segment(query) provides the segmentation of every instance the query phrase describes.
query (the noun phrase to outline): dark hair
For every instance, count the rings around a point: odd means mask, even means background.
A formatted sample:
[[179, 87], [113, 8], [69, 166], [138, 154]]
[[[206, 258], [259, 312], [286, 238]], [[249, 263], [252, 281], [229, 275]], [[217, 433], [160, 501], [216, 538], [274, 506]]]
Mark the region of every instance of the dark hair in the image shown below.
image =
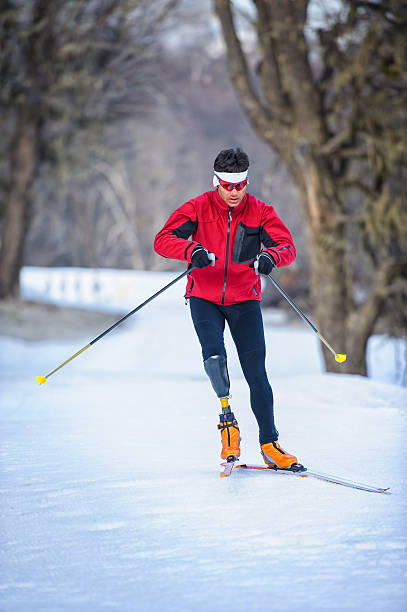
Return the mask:
[[243, 172], [247, 170], [249, 166], [249, 159], [247, 155], [244, 151], [239, 148], [232, 148], [223, 150], [218, 154], [214, 162], [214, 170], [220, 172]]

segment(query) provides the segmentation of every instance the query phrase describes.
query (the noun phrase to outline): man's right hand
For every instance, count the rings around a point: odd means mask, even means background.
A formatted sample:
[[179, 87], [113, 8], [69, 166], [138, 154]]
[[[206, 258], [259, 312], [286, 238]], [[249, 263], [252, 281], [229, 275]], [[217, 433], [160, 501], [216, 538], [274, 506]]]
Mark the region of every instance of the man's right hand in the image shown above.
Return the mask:
[[205, 248], [198, 244], [193, 250], [191, 256], [191, 264], [195, 267], [199, 268], [203, 268], [211, 264], [213, 260], [209, 256], [209, 252]]

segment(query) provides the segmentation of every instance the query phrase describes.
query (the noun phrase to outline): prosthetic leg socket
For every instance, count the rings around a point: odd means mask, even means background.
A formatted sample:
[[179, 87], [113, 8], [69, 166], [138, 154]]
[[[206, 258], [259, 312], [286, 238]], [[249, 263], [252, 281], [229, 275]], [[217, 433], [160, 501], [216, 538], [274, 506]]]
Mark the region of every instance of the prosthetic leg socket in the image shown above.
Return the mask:
[[204, 361], [204, 368], [209, 378], [213, 388], [219, 399], [220, 398], [224, 398], [229, 396], [230, 382], [227, 367], [227, 360], [225, 355], [212, 355]]

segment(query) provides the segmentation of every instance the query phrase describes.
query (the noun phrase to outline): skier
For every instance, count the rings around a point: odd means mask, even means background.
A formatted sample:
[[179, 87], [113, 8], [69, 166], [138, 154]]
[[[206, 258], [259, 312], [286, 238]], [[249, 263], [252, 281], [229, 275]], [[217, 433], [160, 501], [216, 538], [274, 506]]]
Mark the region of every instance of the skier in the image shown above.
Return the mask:
[[160, 256], [186, 261], [195, 267], [189, 274], [185, 296], [189, 302], [192, 319], [202, 350], [204, 368], [221, 403], [222, 410], [219, 426], [222, 445], [221, 458], [235, 462], [240, 455], [240, 433], [238, 424], [229, 404], [229, 391], [230, 387], [224, 338], [225, 320], [228, 324], [238, 353], [243, 373], [250, 389], [251, 406], [259, 427], [259, 438], [262, 456], [267, 465], [284, 469], [300, 467], [295, 456], [285, 451], [278, 442], [279, 435], [274, 422], [273, 394], [265, 368], [265, 342], [261, 309], [261, 280], [258, 273], [268, 275], [273, 268], [291, 264], [296, 255], [291, 235], [272, 207], [259, 200], [247, 192], [249, 159], [245, 152], [238, 148], [222, 150], [215, 159], [213, 181], [214, 189], [186, 202], [175, 211], [155, 237], [154, 248]]

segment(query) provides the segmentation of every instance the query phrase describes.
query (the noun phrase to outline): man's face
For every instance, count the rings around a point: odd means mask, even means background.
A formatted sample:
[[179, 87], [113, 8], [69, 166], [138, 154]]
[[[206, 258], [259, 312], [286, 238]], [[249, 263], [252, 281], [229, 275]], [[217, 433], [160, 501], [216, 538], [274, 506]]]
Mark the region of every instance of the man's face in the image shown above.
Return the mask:
[[226, 203], [231, 207], [235, 207], [240, 204], [246, 193], [247, 186], [245, 186], [240, 190], [238, 191], [234, 188], [231, 192], [224, 188], [219, 184], [217, 188], [219, 194]]

